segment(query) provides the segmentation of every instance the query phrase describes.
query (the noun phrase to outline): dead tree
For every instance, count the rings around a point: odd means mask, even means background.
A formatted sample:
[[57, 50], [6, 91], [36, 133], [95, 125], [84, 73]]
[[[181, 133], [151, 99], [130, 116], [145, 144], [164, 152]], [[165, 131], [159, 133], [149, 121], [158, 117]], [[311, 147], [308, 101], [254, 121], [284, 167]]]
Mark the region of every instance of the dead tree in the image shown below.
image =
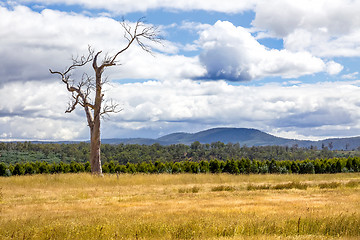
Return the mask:
[[[106, 82], [106, 79], [101, 78], [105, 68], [117, 65], [117, 58], [128, 49], [133, 43], [137, 44], [145, 51], [151, 53], [151, 48], [144, 41], [157, 42], [158, 44], [161, 40], [156, 27], [145, 25], [141, 17], [133, 27], [124, 20], [120, 23], [124, 30], [124, 38], [128, 41], [125, 47], [112, 56], [105, 56], [100, 65], [98, 63], [98, 59], [102, 51], [95, 52], [90, 46], [88, 49], [88, 53], [80, 57], [72, 58], [72, 65], [62, 72], [49, 70], [51, 74], [56, 74], [60, 76], [62, 81], [66, 86], [67, 90], [72, 94], [72, 99], [69, 103], [68, 109], [64, 112], [70, 113], [76, 109], [76, 107], [80, 105], [84, 109], [90, 131], [90, 159], [91, 171], [93, 174], [102, 175], [102, 170], [100, 152], [101, 141], [100, 134], [100, 129], [101, 117], [109, 113], [119, 112], [118, 105], [112, 102], [108, 105], [104, 100], [103, 86]], [[85, 73], [83, 74], [81, 79], [75, 80], [71, 78], [71, 73], [76, 69], [92, 63], [92, 69], [93, 67], [95, 78]]]

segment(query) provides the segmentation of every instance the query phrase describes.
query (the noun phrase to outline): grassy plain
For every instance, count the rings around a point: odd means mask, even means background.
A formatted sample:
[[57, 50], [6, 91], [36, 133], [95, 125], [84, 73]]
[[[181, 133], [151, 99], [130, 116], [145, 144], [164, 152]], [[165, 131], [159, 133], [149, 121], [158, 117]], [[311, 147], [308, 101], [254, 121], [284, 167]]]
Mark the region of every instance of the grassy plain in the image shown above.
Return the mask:
[[0, 178], [0, 239], [360, 239], [360, 173], [349, 174], [317, 175], [244, 175], [212, 174], [144, 175], [140, 174], [130, 175], [106, 175], [102, 177], [96, 177], [89, 174], [63, 174], [4, 177]]

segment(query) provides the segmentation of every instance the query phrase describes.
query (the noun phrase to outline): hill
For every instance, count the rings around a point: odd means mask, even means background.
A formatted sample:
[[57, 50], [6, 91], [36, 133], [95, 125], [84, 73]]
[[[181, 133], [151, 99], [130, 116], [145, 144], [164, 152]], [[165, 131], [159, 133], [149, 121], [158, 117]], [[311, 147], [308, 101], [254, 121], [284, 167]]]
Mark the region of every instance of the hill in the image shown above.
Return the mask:
[[267, 146], [271, 145], [288, 146], [292, 146], [296, 145], [300, 147], [316, 147], [320, 150], [323, 146], [331, 148], [334, 150], [348, 150], [357, 149], [360, 145], [360, 137], [342, 138], [335, 138], [316, 141], [289, 139], [274, 136], [256, 129], [242, 128], [214, 128], [194, 133], [186, 133], [182, 132], [169, 134], [156, 139], [139, 138], [119, 139], [106, 139], [102, 140], [103, 143], [114, 144], [124, 143], [125, 144], [133, 144], [150, 145], [156, 143], [163, 145], [180, 144], [186, 144], [188, 145], [196, 141], [198, 141], [203, 144], [217, 142], [219, 141], [225, 143], [239, 143], [240, 145], [255, 146]]
[[[313, 147], [320, 149], [327, 147], [331, 150], [354, 150], [360, 148], [360, 137], [338, 138], [332, 138], [316, 141], [290, 139], [278, 137], [261, 131], [256, 129], [242, 128], [214, 128], [194, 133], [187, 133], [181, 132], [169, 134], [155, 139], [147, 138], [122, 138], [102, 139], [102, 144], [128, 144], [151, 145], [156, 143], [161, 145], [182, 144], [189, 145], [197, 141], [203, 144], [218, 142], [229, 143], [239, 143], [241, 146], [246, 145], [249, 147], [254, 146], [288, 146], [290, 147], [295, 146], [308, 148]], [[30, 141], [33, 143], [52, 143], [67, 144], [81, 142], [79, 141], [58, 141], [54, 142], [44, 141]]]
[[271, 143], [271, 145], [281, 145], [285, 144], [289, 140], [282, 138], [276, 137], [271, 135], [255, 129], [239, 128], [215, 128], [191, 134], [189, 133], [176, 133], [164, 136], [156, 139], [163, 142], [173, 143], [171, 144], [177, 143], [190, 144], [198, 140], [201, 143], [210, 143], [219, 141], [226, 143], [239, 143], [243, 145], [253, 146], [268, 145]]

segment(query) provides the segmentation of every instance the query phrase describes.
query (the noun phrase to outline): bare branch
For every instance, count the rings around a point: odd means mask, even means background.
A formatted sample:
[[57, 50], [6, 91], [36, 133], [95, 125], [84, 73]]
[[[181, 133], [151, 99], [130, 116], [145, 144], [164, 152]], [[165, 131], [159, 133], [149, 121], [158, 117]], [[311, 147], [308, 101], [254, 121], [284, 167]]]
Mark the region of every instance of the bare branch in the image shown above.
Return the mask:
[[100, 54], [101, 54], [102, 51], [99, 51], [99, 52], [98, 51], [94, 57], [93, 62], [93, 67], [95, 71], [98, 69], [97, 63], [97, 59], [99, 55]]
[[63, 74], [66, 75], [73, 70], [78, 67], [79, 67], [83, 66], [92, 61], [93, 61], [94, 51], [91, 47], [92, 46], [88, 46], [88, 52], [87, 56], [82, 55], [79, 60], [79, 57], [73, 58], [72, 57], [73, 64], [65, 70]]
[[76, 106], [79, 102], [79, 98], [80, 96], [79, 94], [75, 94], [75, 92], [72, 92], [72, 101], [67, 104], [69, 105], [66, 111], [64, 112], [67, 113], [71, 113], [74, 109], [75, 111]]
[[[110, 82], [108, 78], [109, 77], [103, 77], [101, 82], [101, 86], [106, 85], [104, 84], [109, 84]], [[103, 91], [105, 91], [104, 89]]]
[[[95, 52], [89, 45], [87, 55], [72, 57], [72, 64], [63, 71], [53, 71], [49, 69], [50, 73], [60, 76], [61, 80], [66, 86], [67, 90], [72, 94], [66, 112], [69, 113], [74, 111], [78, 105], [84, 108], [88, 124], [91, 134], [91, 142], [90, 159], [91, 169], [93, 173], [101, 175], [102, 171], [101, 167], [100, 150], [101, 141], [100, 140], [100, 117], [104, 118], [110, 113], [116, 113], [120, 112], [119, 105], [110, 100], [109, 102], [104, 102], [104, 94], [102, 86], [107, 83], [109, 79], [101, 77], [105, 68], [118, 64], [117, 61], [118, 56], [128, 49], [133, 43], [137, 43], [144, 51], [151, 53], [151, 47], [147, 45], [148, 41], [157, 43], [161, 42], [158, 29], [150, 25], [144, 23], [144, 18], [140, 18], [133, 27], [124, 20], [120, 23], [124, 30], [124, 38], [128, 41], [125, 47], [123, 48], [114, 55], [110, 56], [107, 53], [98, 67], [98, 58], [102, 51]], [[70, 77], [75, 69], [85, 66], [89, 62], [95, 71], [94, 78], [84, 73], [80, 79], [75, 81]], [[92, 102], [91, 96], [94, 98]]]
[[105, 118], [105, 115], [108, 116], [110, 112], [111, 113], [118, 113], [122, 111], [124, 109], [119, 109], [119, 104], [113, 102], [112, 98], [110, 101], [110, 103], [106, 102], [100, 114], [101, 117], [104, 118]]
[[[69, 113], [75, 110], [77, 105], [84, 107], [88, 120], [89, 126], [94, 125], [94, 119], [100, 114], [102, 117], [111, 113], [115, 113], [120, 112], [119, 105], [115, 103], [111, 100], [110, 103], [105, 103], [102, 109], [100, 109], [103, 101], [102, 85], [109, 83], [107, 78], [102, 79], [102, 73], [106, 67], [113, 66], [118, 64], [117, 60], [118, 56], [124, 52], [135, 42], [145, 51], [149, 53], [152, 53], [150, 46], [144, 42], [148, 41], [157, 43], [161, 43], [162, 38], [159, 35], [158, 28], [144, 23], [144, 18], [141, 18], [132, 26], [124, 20], [120, 24], [124, 30], [124, 37], [128, 42], [126, 46], [111, 57], [107, 53], [98, 67], [98, 59], [102, 51], [95, 52], [89, 45], [87, 55], [72, 57], [72, 64], [62, 72], [49, 70], [51, 74], [55, 74], [60, 76], [62, 82], [66, 84], [66, 88], [70, 92], [72, 97], [67, 108], [66, 112]], [[77, 68], [85, 66], [85, 65], [92, 62], [92, 66], [95, 71], [95, 78], [91, 77], [85, 73], [82, 76], [81, 80], [75, 82], [71, 77], [72, 72]], [[90, 98], [95, 91], [94, 104]], [[94, 110], [92, 117], [91, 110]]]
[[[85, 73], [83, 74], [80, 82], [75, 85], [75, 81], [71, 79], [71, 72], [77, 68], [77, 67], [81, 67], [94, 60], [94, 50], [89, 46], [87, 55], [82, 55], [81, 57], [77, 56], [75, 59], [73, 56], [72, 61], [73, 61], [72, 65], [63, 72], [49, 70], [51, 74], [55, 74], [60, 75], [61, 79], [66, 85], [67, 90], [72, 93], [72, 100], [69, 102], [67, 110], [64, 112], [69, 113], [75, 110], [75, 109], [78, 104], [84, 107], [86, 106], [93, 107], [89, 102], [89, 96], [91, 91], [94, 87], [92, 81], [93, 83], [93, 78], [89, 76]], [[85, 86], [86, 90], [84, 92], [83, 89]]]
[[159, 32], [157, 27], [151, 26], [146, 26], [144, 22], [145, 17], [141, 17], [137, 22], [133, 31], [131, 27], [124, 19], [120, 23], [122, 27], [123, 27], [125, 31], [124, 36], [128, 41], [128, 42], [127, 46], [122, 49], [118, 52], [117, 52], [109, 63], [110, 65], [114, 65], [116, 64], [116, 60], [118, 56], [119, 55], [128, 49], [133, 42], [136, 41], [140, 47], [144, 50], [149, 53], [152, 53], [150, 46], [146, 45], [142, 40], [143, 39], [149, 40], [153, 42], [160, 43], [161, 43], [162, 38], [160, 36], [160, 32]]

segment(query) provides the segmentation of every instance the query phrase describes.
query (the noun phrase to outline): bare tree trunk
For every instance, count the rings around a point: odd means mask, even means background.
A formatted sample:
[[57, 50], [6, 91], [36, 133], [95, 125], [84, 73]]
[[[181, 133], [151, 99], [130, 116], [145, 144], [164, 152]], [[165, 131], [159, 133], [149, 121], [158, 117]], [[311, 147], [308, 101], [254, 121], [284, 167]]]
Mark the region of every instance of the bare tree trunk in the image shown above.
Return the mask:
[[94, 109], [94, 116], [93, 120], [92, 125], [89, 125], [91, 133], [91, 142], [90, 157], [91, 169], [93, 174], [102, 175], [101, 156], [101, 149], [100, 126], [101, 106], [103, 97], [102, 90], [102, 77], [103, 68], [98, 68], [96, 64], [96, 56], [93, 63], [96, 77], [96, 91]]
[[91, 132], [90, 155], [90, 160], [91, 170], [92, 174], [102, 175], [101, 157], [100, 152], [101, 143], [100, 136], [100, 121], [98, 121], [98, 124], [94, 124], [94, 128], [93, 128], [89, 131]]
[[[102, 74], [105, 68], [116, 65], [116, 60], [119, 55], [128, 49], [133, 42], [137, 42], [140, 47], [147, 52], [151, 53], [150, 47], [144, 44], [140, 39], [146, 39], [155, 42], [160, 43], [161, 38], [159, 38], [157, 28], [143, 24], [142, 19], [144, 18], [140, 18], [133, 29], [125, 20], [121, 24], [125, 31], [124, 37], [128, 40], [128, 44], [124, 48], [119, 51], [112, 57], [106, 57], [98, 67], [97, 58], [102, 51], [97, 52], [94, 56], [94, 51], [89, 45], [88, 52], [89, 50], [88, 56], [84, 55], [79, 58], [73, 58], [73, 64], [63, 72], [48, 70], [53, 74], [57, 74], [61, 76], [62, 82], [66, 84], [67, 90], [72, 93], [72, 99], [66, 112], [69, 113], [75, 110], [76, 106], [79, 105], [83, 107], [85, 111], [89, 128], [90, 128], [90, 157], [91, 173], [98, 175], [102, 175], [102, 171], [100, 151], [101, 144], [100, 131], [100, 117], [105, 114], [117, 112], [117, 104], [113, 104], [102, 106], [104, 95], [102, 92], [102, 86], [106, 81], [102, 83]], [[77, 68], [84, 66], [91, 62], [96, 76], [94, 85], [93, 78], [84, 73], [83, 78], [76, 83], [71, 78], [71, 72]], [[94, 103], [90, 98], [90, 94], [96, 90]]]

